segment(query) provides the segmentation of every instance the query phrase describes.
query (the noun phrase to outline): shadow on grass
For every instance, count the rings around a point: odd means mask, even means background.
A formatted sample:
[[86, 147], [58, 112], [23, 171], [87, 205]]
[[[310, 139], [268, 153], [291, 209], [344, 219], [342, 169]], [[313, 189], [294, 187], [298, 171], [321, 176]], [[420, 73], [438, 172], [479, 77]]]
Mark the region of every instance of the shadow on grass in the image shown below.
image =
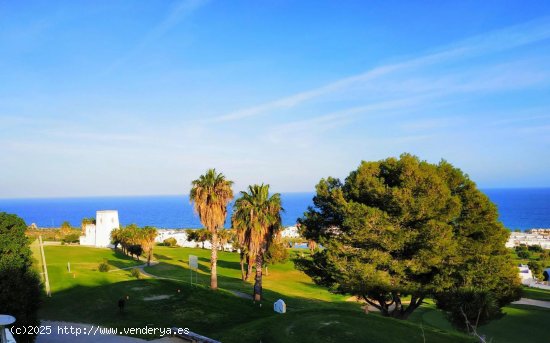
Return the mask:
[[142, 264], [142, 262], [138, 261], [131, 257], [123, 253], [119, 250], [112, 250], [112, 254], [117, 259], [107, 259], [108, 264], [120, 269], [125, 268], [127, 268]]
[[[310, 304], [309, 308], [301, 310], [294, 309], [291, 305], [287, 314], [281, 315], [273, 312], [271, 300], [275, 298], [284, 298], [289, 305], [302, 300], [271, 292], [265, 292], [266, 299], [261, 307], [249, 300], [240, 298], [224, 290], [212, 291], [205, 287], [167, 280], [151, 279], [143, 279], [108, 284], [92, 287], [81, 285], [55, 293], [45, 300], [39, 315], [43, 319], [86, 323], [118, 328], [146, 327], [163, 328], [175, 326], [188, 328], [193, 331], [224, 342], [334, 342], [338, 341], [353, 342], [422, 342], [422, 332], [419, 326], [413, 323], [364, 314], [356, 308], [339, 308], [330, 303], [315, 302]], [[424, 328], [426, 340], [432, 342], [467, 342], [463, 336], [436, 332], [430, 328]], [[118, 299], [128, 297], [123, 314], [118, 310]], [[144, 338], [154, 338], [150, 335], [137, 335]]]
[[153, 255], [155, 259], [160, 261], [163, 260], [172, 260], [174, 259], [170, 257], [165, 255], [154, 253], [153, 254]]

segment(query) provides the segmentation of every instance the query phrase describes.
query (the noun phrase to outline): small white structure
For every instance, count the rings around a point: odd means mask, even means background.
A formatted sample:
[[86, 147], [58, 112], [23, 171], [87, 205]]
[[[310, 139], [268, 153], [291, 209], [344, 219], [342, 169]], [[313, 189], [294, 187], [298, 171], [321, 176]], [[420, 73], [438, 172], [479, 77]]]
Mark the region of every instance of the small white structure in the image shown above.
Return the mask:
[[298, 231], [298, 227], [296, 226], [289, 226], [291, 227], [286, 227], [285, 229], [281, 231], [281, 237], [286, 238], [299, 238], [300, 236], [299, 232]]
[[285, 303], [281, 298], [274, 303], [274, 311], [278, 313], [286, 313], [286, 305]]
[[197, 270], [198, 268], [198, 257], [194, 255], [189, 255], [189, 265], [190, 269]]
[[103, 210], [96, 212], [96, 224], [90, 223], [83, 224], [83, 229], [84, 235], [80, 237], [80, 244], [83, 245], [99, 247], [108, 247], [112, 246], [111, 241], [111, 231], [119, 228], [119, 224], [118, 211], [114, 210]]
[[531, 271], [528, 266], [529, 265], [524, 265], [522, 264], [518, 267], [519, 271], [519, 276], [521, 280], [521, 283], [525, 285], [529, 285], [534, 282], [533, 276]]

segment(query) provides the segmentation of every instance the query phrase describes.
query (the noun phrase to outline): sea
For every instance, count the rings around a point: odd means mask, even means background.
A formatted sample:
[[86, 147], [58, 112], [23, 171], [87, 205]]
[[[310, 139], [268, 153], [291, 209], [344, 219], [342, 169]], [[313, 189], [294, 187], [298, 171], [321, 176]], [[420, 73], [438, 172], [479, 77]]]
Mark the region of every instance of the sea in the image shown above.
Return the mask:
[[[14, 213], [23, 218], [29, 226], [32, 222], [41, 228], [58, 227], [66, 220], [76, 227], [79, 227], [82, 218], [94, 217], [97, 210], [118, 210], [121, 225], [126, 225], [134, 223], [140, 226], [150, 225], [159, 228], [173, 229], [186, 228], [200, 228], [201, 224], [190, 203], [187, 195], [172, 195], [168, 196], [139, 196], [60, 198], [10, 199], [0, 199], [0, 212]], [[534, 228], [550, 228], [550, 188], [523, 188], [503, 189], [483, 189], [484, 193], [497, 205], [501, 221], [511, 230], [519, 229], [524, 230]], [[313, 193], [281, 193], [284, 210], [282, 216], [283, 226], [293, 226], [312, 203]], [[226, 227], [230, 224], [228, 219]], [[229, 213], [232, 209], [230, 204]]]

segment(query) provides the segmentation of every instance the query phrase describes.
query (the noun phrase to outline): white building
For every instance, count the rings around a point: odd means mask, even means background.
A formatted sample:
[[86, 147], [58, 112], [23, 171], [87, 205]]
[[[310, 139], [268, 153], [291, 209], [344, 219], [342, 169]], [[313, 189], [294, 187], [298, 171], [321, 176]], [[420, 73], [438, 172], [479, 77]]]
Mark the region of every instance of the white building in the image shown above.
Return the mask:
[[96, 212], [96, 224], [90, 223], [83, 224], [83, 229], [84, 235], [80, 237], [80, 244], [83, 245], [99, 247], [108, 247], [112, 246], [111, 241], [111, 233], [113, 229], [118, 229], [120, 225], [119, 224], [118, 211], [114, 210], [104, 210]]
[[515, 232], [511, 232], [510, 236], [506, 244], [506, 247], [511, 248], [521, 245], [532, 246], [536, 245], [540, 245], [544, 249], [550, 249], [550, 236], [548, 235], [537, 233]]
[[285, 229], [281, 231], [281, 237], [286, 238], [299, 238], [300, 236], [297, 226], [289, 226], [291, 227], [286, 227]]

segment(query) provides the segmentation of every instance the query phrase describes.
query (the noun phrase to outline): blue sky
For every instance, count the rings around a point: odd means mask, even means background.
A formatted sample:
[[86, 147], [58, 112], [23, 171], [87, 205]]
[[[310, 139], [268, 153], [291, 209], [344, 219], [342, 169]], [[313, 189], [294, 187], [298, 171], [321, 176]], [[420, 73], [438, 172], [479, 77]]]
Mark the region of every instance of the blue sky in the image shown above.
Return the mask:
[[434, 163], [443, 158], [464, 170], [482, 187], [550, 187], [550, 4], [544, 1], [383, 1], [375, 2], [355, 1], [181, 1], [46, 1], [38, 2], [0, 1], [0, 197], [25, 197], [188, 193], [191, 180], [212, 166], [236, 182], [237, 191], [257, 182], [270, 183], [275, 191], [312, 191], [320, 178], [328, 176], [344, 177], [363, 160], [376, 160], [409, 152]]

